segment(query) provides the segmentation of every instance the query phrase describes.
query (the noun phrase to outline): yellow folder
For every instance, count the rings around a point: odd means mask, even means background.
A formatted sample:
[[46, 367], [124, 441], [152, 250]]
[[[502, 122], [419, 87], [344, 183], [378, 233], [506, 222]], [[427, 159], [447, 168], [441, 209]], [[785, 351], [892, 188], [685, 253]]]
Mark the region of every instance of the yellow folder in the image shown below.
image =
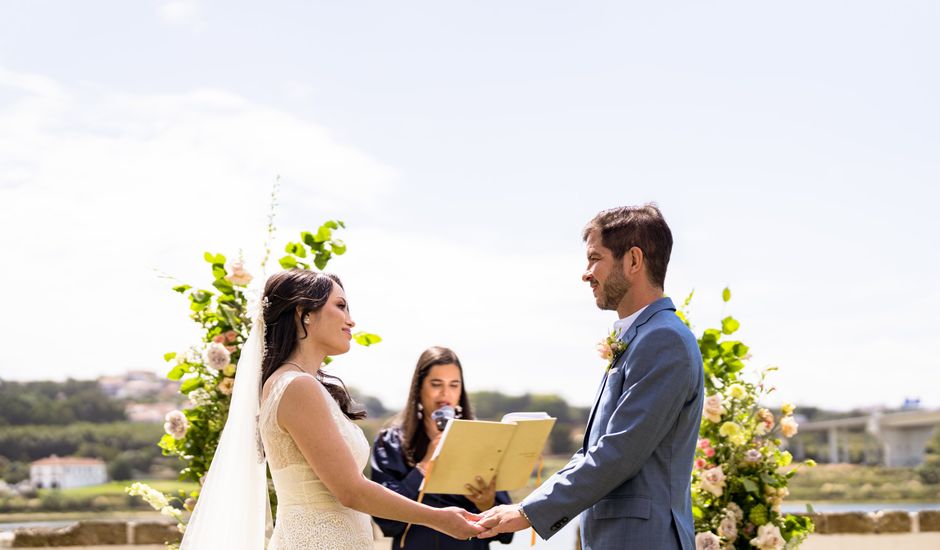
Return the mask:
[[499, 422], [460, 420], [451, 420], [446, 427], [441, 440], [431, 460], [431, 467], [422, 487], [422, 493], [439, 494], [469, 494], [466, 484], [476, 485], [475, 479], [478, 475], [488, 483], [497, 475], [496, 491], [510, 491], [524, 487], [528, 482], [556, 419], [544, 413], [509, 413]]

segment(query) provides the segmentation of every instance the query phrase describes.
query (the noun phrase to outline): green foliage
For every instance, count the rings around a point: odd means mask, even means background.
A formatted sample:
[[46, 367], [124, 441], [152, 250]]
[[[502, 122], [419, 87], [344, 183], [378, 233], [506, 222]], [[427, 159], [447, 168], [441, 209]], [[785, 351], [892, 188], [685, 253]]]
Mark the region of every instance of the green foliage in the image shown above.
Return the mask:
[[[780, 504], [789, 493], [788, 483], [801, 465], [791, 466], [792, 455], [780, 449], [781, 437], [794, 435], [797, 429], [792, 405], [785, 405], [779, 418], [759, 403], [773, 390], [765, 384], [765, 377], [776, 368], [765, 369], [755, 383], [741, 376], [750, 350], [743, 342], [727, 338], [740, 330], [740, 322], [728, 315], [721, 322], [721, 328], [705, 328], [698, 341], [703, 359], [706, 397], [693, 475], [693, 512], [697, 533], [711, 533], [722, 538], [722, 548], [752, 549], [751, 542], [761, 527], [766, 531], [779, 530], [779, 535], [791, 548], [796, 546], [814, 529], [810, 519], [780, 513]], [[687, 310], [691, 300], [691, 293], [678, 314], [690, 326]], [[726, 288], [721, 295], [724, 303], [730, 302], [731, 292]]]
[[9, 460], [28, 462], [54, 454], [61, 456], [75, 456], [98, 457], [108, 460], [115, 458], [123, 451], [147, 451], [156, 454], [156, 450], [152, 449], [153, 441], [162, 431], [161, 426], [154, 424], [142, 424], [120, 422], [108, 424], [78, 423], [67, 426], [22, 426], [6, 427], [0, 431], [0, 448]]
[[935, 432], [935, 433], [927, 448], [927, 454], [924, 462], [917, 470], [918, 475], [923, 483], [934, 485], [940, 484], [940, 427]]
[[111, 423], [125, 420], [124, 406], [122, 402], [110, 399], [103, 393], [96, 381], [82, 381], [70, 379], [64, 382], [43, 381], [27, 382], [0, 381], [0, 426], [41, 425], [64, 425], [80, 422]]

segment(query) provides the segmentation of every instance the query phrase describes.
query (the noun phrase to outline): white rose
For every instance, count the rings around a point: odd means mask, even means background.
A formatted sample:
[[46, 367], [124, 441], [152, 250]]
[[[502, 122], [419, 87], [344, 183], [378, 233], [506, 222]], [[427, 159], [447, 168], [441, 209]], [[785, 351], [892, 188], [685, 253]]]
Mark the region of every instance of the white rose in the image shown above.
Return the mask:
[[166, 433], [177, 439], [182, 439], [185, 435], [188, 429], [188, 420], [182, 412], [178, 410], [173, 410], [165, 416], [165, 421], [164, 428]]
[[223, 370], [230, 362], [231, 355], [224, 345], [220, 343], [212, 342], [207, 347], [204, 356], [205, 361], [208, 366], [216, 370]]
[[725, 483], [725, 474], [723, 473], [722, 466], [719, 466], [705, 470], [701, 473], [701, 485], [702, 489], [709, 492], [718, 497], [722, 496]]
[[745, 461], [749, 463], [755, 463], [760, 461], [762, 457], [761, 451], [754, 449], [749, 449], [745, 454]]
[[718, 534], [729, 542], [734, 542], [738, 534], [736, 518], [732, 513], [724, 517], [720, 523], [718, 529]]
[[701, 532], [696, 534], [695, 539], [695, 546], [696, 550], [720, 550], [720, 538], [712, 532]]
[[756, 547], [760, 550], [782, 550], [786, 542], [780, 532], [779, 528], [775, 525], [769, 523], [759, 527], [757, 537], [751, 540], [750, 544]]

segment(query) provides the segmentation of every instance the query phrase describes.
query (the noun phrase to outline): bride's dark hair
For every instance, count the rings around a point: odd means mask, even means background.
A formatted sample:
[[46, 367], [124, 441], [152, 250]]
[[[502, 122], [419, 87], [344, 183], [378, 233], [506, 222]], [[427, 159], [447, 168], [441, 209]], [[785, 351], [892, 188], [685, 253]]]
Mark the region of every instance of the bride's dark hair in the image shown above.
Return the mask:
[[[335, 284], [342, 288], [341, 280], [335, 275], [299, 269], [290, 269], [271, 276], [266, 282], [263, 298], [263, 318], [265, 326], [265, 350], [262, 362], [262, 373], [261, 382], [262, 386], [278, 368], [283, 365], [294, 350], [298, 341], [308, 337], [307, 327], [302, 324], [303, 336], [298, 335], [295, 319], [295, 314], [299, 309], [301, 318], [308, 314], [320, 311], [326, 304]], [[318, 368], [316, 376], [338, 404], [344, 415], [353, 420], [366, 418], [366, 411], [354, 408], [355, 404], [341, 379], [325, 373]]]

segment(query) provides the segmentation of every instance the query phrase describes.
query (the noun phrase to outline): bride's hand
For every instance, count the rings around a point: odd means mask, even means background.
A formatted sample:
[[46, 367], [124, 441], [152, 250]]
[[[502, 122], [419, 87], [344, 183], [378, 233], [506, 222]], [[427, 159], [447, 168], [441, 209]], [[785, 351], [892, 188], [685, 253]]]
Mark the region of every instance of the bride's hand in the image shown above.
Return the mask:
[[480, 520], [482, 516], [469, 512], [458, 507], [449, 507], [447, 508], [439, 509], [439, 516], [432, 527], [454, 538], [461, 540], [465, 540], [477, 535], [485, 529], [475, 523]]

